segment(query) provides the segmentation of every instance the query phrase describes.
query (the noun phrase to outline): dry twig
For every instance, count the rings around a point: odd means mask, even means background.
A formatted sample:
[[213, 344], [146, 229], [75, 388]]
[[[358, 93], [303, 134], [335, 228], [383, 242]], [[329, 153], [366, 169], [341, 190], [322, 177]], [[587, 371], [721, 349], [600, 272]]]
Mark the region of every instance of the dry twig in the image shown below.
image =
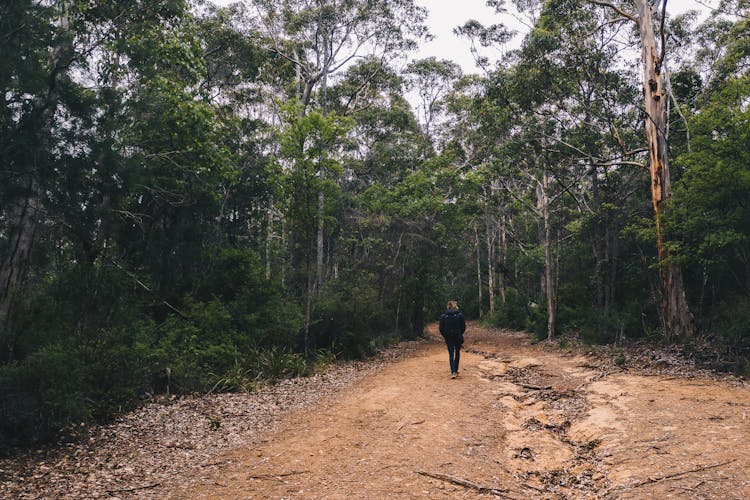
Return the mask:
[[488, 487], [480, 485], [471, 481], [443, 474], [424, 471], [414, 471], [418, 474], [440, 480], [444, 481], [471, 489], [481, 493], [486, 493], [491, 494], [505, 498], [512, 498], [505, 495], [508, 490]]
[[273, 474], [266, 474], [254, 475], [248, 476], [248, 479], [275, 479], [295, 475], [303, 474], [309, 472], [308, 470], [303, 470], [301, 471], [293, 471], [285, 473]]
[[408, 423], [410, 422], [404, 422], [397, 428], [397, 432], [407, 425], [418, 425], [423, 423], [426, 421], [423, 419], [421, 420], [415, 421]]
[[161, 483], [154, 483], [146, 485], [137, 487], [125, 488], [106, 490], [107, 494], [111, 494], [123, 492], [131, 492], [145, 489], [149, 489], [154, 488], [161, 485]]
[[633, 489], [644, 485], [658, 482], [663, 480], [672, 479], [690, 473], [703, 471], [715, 468], [729, 464], [734, 462], [737, 460], [731, 460], [726, 462], [700, 467], [688, 470], [666, 475], [653, 478], [649, 478], [645, 480], [635, 484], [628, 487]]

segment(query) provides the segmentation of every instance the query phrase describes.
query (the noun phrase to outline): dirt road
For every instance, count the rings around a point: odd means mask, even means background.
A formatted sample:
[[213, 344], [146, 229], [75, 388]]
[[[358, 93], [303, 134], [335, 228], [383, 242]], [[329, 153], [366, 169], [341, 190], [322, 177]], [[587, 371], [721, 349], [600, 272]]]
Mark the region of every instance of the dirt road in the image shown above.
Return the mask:
[[228, 455], [221, 469], [192, 479], [184, 489], [171, 491], [171, 497], [278, 498], [468, 498], [497, 496], [511, 498], [750, 498], [750, 390], [722, 381], [612, 373], [590, 365], [584, 356], [564, 356], [558, 351], [531, 345], [524, 334], [485, 329], [471, 324], [462, 356], [460, 378], [450, 380], [446, 351], [433, 326], [429, 333], [435, 340], [420, 347], [414, 355], [388, 366], [312, 408], [288, 415], [279, 430], [255, 446]]

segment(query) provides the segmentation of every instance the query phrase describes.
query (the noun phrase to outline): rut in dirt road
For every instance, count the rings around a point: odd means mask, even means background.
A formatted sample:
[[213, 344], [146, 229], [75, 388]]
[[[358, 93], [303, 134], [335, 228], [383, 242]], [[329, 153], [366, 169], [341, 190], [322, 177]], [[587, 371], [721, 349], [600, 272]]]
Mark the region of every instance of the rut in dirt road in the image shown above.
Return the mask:
[[750, 498], [750, 457], [745, 445], [750, 437], [746, 420], [750, 397], [745, 387], [733, 387], [726, 382], [638, 375], [593, 367], [585, 356], [561, 355], [560, 351], [531, 345], [524, 334], [470, 326], [459, 378], [451, 381], [444, 345], [438, 340], [434, 327], [429, 328], [433, 341], [422, 346], [410, 357], [388, 366], [314, 408], [289, 415], [279, 430], [249, 449], [230, 454], [217, 472], [191, 479], [188, 489], [172, 492], [174, 497], [257, 497], [352, 498], [413, 497], [444, 498], [490, 496], [516, 498], [642, 498], [660, 495], [691, 498]]

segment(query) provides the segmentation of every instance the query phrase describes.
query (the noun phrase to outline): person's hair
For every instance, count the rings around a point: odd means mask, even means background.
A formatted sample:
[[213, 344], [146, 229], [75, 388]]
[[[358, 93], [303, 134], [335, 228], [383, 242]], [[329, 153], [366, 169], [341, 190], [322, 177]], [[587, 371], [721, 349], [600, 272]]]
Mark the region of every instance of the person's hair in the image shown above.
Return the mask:
[[459, 308], [457, 301], [453, 300], [449, 300], [447, 303], [447, 309], [451, 309], [458, 310]]

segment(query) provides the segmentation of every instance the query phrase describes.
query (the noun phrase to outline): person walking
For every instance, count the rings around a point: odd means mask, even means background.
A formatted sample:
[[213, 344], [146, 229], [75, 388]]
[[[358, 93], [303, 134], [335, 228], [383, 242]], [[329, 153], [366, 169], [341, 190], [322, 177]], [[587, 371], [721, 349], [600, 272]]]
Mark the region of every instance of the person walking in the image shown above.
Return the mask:
[[451, 372], [451, 378], [455, 379], [458, 375], [460, 355], [460, 350], [464, 340], [464, 333], [466, 329], [466, 325], [464, 316], [455, 300], [450, 300], [447, 304], [446, 311], [440, 316], [439, 330], [445, 341], [449, 352], [449, 360]]

